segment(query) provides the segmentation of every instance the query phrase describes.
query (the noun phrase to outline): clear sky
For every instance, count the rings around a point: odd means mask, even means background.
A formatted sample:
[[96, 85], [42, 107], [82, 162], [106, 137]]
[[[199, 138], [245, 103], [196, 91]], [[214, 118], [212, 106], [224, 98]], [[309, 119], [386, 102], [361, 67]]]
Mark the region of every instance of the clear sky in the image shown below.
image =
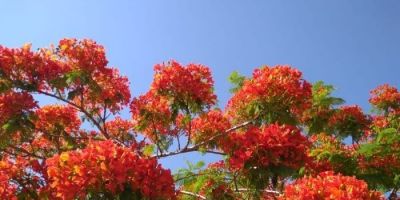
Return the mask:
[[[232, 71], [236, 70], [249, 76], [254, 68], [263, 65], [289, 64], [301, 70], [308, 81], [322, 80], [337, 87], [336, 94], [346, 100], [348, 104], [360, 104], [367, 112], [370, 108], [368, 103], [369, 91], [377, 85], [385, 83], [400, 87], [400, 0], [332, 0], [328, 1], [314, 0], [237, 1], [227, 0], [159, 0], [127, 1], [112, 0], [67, 0], [63, 1], [45, 0], [0, 0], [0, 44], [11, 47], [18, 47], [29, 41], [35, 48], [47, 46], [52, 43], [56, 44], [63, 37], [90, 38], [105, 46], [110, 65], [118, 67], [122, 73], [128, 76], [131, 82], [132, 94], [136, 96], [148, 90], [153, 74], [153, 64], [174, 59], [185, 64], [189, 62], [201, 63], [209, 66], [212, 70], [220, 106], [224, 107], [230, 95], [227, 78]], [[167, 167], [185, 166], [183, 159], [193, 160], [202, 159], [196, 154], [186, 154], [177, 159], [166, 159], [161, 162]], [[128, 112], [123, 112], [125, 118], [129, 117]], [[205, 157], [209, 161], [215, 157]]]

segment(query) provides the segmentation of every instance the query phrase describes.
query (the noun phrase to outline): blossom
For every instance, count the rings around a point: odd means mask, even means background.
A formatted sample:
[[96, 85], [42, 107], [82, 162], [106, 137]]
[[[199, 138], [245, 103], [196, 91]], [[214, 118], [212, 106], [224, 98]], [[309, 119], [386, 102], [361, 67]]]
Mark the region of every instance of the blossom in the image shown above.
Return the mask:
[[[120, 75], [118, 69], [113, 69], [107, 68], [100, 71], [95, 72], [92, 74], [92, 78], [96, 86], [90, 84], [85, 88], [83, 92], [84, 98], [88, 101], [86, 106], [94, 108], [99, 105], [108, 109], [114, 114], [125, 106], [129, 104], [131, 96], [129, 89], [129, 82], [127, 77]], [[74, 100], [79, 102], [80, 100], [79, 94]]]
[[265, 66], [261, 68], [254, 70], [252, 78], [245, 80], [242, 87], [239, 89], [229, 101], [227, 107], [227, 113], [234, 119], [241, 121], [246, 120], [259, 119], [271, 123], [279, 122], [282, 123], [292, 123], [298, 119], [305, 110], [311, 107], [311, 99], [312, 97], [311, 84], [304, 80], [303, 80], [301, 72], [288, 66], [279, 66], [271, 67]]
[[343, 137], [352, 136], [354, 140], [358, 140], [362, 136], [363, 136], [366, 130], [368, 130], [370, 124], [370, 120], [367, 115], [364, 114], [359, 106], [355, 105], [351, 106], [342, 106], [333, 114], [329, 120], [328, 125], [336, 130], [336, 134]]
[[0, 161], [0, 198], [2, 199], [17, 200], [17, 194], [16, 196], [17, 189], [17, 185], [11, 183], [10, 181], [12, 177], [10, 176], [14, 175], [9, 172], [14, 171], [16, 170], [12, 163], [9, 161], [4, 159]]
[[[218, 110], [212, 110], [202, 114], [197, 118], [194, 119], [192, 123], [193, 139], [195, 144], [207, 141], [206, 145], [212, 147], [216, 145], [221, 145], [221, 141], [227, 136], [225, 132], [229, 127], [230, 129], [230, 124], [227, 118], [223, 115], [222, 111]], [[214, 141], [208, 141], [212, 139]]]
[[133, 99], [130, 105], [133, 122], [135, 129], [142, 132], [152, 140], [155, 141], [157, 140], [157, 134], [168, 135], [175, 135], [175, 132], [170, 131], [170, 127], [172, 120], [172, 112], [170, 109], [169, 101], [167, 99], [157, 95], [154, 92], [150, 91], [145, 94]]
[[95, 142], [90, 143], [85, 149], [66, 152], [60, 154], [46, 160], [47, 170], [47, 175], [49, 179], [49, 183], [52, 193], [50, 194], [59, 199], [63, 199], [84, 198], [89, 190], [97, 193], [106, 192], [116, 195], [123, 192], [126, 185], [132, 192], [137, 192], [145, 198], [154, 199], [175, 199], [175, 193], [173, 181], [170, 171], [164, 169], [153, 159], [142, 158], [137, 155], [128, 149], [116, 146], [113, 142], [109, 141]]
[[12, 118], [15, 117], [21, 116], [21, 115], [29, 113], [32, 109], [37, 107], [37, 103], [36, 102], [30, 94], [26, 92], [21, 92], [9, 91], [4, 93], [0, 94], [0, 123], [3, 124], [5, 123]]
[[285, 187], [283, 195], [278, 199], [285, 200], [322, 200], [329, 199], [352, 200], [382, 200], [384, 199], [383, 195], [379, 192], [374, 191], [370, 191], [367, 184], [363, 181], [349, 176], [344, 176], [340, 174], [335, 175], [332, 171], [328, 171], [321, 173], [315, 177], [307, 177], [297, 180], [292, 184]]
[[284, 167], [296, 170], [303, 166], [307, 159], [307, 151], [310, 145], [306, 137], [305, 138], [295, 126], [273, 124], [259, 128], [253, 126], [243, 134], [237, 133], [238, 134], [233, 134], [231, 139], [233, 144], [232, 146], [225, 146], [224, 151], [230, 155], [229, 160], [231, 167], [240, 169], [246, 166], [267, 168], [272, 167]]
[[358, 166], [356, 162], [353, 158], [355, 152], [353, 146], [346, 146], [342, 143], [340, 139], [331, 135], [324, 133], [319, 133], [321, 134], [313, 135], [310, 139], [312, 145], [309, 150], [308, 155], [311, 159], [307, 160], [306, 167], [306, 173], [315, 175], [321, 172], [330, 170], [341, 173], [346, 174], [350, 174], [354, 173], [354, 169]]
[[102, 71], [106, 66], [108, 62], [106, 58], [105, 53], [104, 47], [91, 40], [87, 39], [79, 40], [72, 38], [66, 38], [59, 41], [57, 55], [65, 59], [73, 69], [81, 69], [85, 71], [90, 72], [97, 70]]
[[214, 82], [211, 76], [211, 73], [208, 67], [197, 64], [190, 64], [183, 66], [179, 63], [175, 61], [169, 61], [171, 62], [155, 65], [154, 68], [155, 73], [153, 82], [151, 85], [151, 90], [155, 91], [159, 95], [167, 97], [177, 105], [186, 107], [193, 112], [197, 112], [204, 107], [210, 107], [216, 103], [216, 96], [213, 92], [213, 86]]
[[65, 133], [70, 134], [76, 133], [79, 129], [81, 124], [78, 114], [77, 110], [71, 106], [55, 105], [47, 105], [35, 111], [37, 119], [35, 121], [35, 128], [39, 131], [47, 133], [57, 132], [57, 133], [65, 131]]
[[400, 93], [396, 87], [391, 86], [387, 84], [384, 84], [379, 86], [370, 92], [371, 96], [369, 100], [369, 102], [377, 108], [380, 109], [388, 111], [394, 110], [400, 108]]

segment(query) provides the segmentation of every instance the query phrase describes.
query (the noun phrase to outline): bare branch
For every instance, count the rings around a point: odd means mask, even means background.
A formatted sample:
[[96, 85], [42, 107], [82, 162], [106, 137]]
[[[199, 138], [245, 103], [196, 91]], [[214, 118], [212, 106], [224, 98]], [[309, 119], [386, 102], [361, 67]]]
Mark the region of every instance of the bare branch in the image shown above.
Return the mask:
[[[258, 190], [261, 192], [269, 193], [273, 194], [280, 195], [281, 193], [277, 191], [265, 189], [266, 190]], [[245, 192], [250, 191], [250, 189], [244, 188], [238, 188], [238, 190], [236, 191], [241, 192]]]
[[[163, 153], [159, 155], [154, 155], [153, 157], [159, 158], [171, 156], [179, 154], [197, 151], [199, 151], [201, 146], [223, 135], [238, 129], [246, 126], [252, 123], [252, 121], [248, 121], [241, 124], [235, 126], [226, 130], [222, 133], [216, 135], [212, 137], [207, 140], [195, 145], [191, 147], [186, 147], [180, 150], [172, 152], [164, 153]], [[207, 150], [204, 152], [211, 153], [222, 155], [225, 155], [225, 153], [211, 150]]]
[[199, 199], [206, 200], [208, 199], [204, 196], [187, 191], [181, 190], [179, 191], [178, 192], [185, 195], [187, 195], [192, 196], [197, 198]]

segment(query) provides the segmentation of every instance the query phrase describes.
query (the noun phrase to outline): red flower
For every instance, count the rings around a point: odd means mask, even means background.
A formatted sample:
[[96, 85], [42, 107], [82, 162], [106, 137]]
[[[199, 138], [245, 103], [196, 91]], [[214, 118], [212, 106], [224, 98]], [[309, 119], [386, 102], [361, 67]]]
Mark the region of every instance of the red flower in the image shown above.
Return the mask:
[[[111, 69], [107, 68], [100, 71], [95, 72], [91, 75], [93, 80], [96, 84], [96, 87], [91, 87], [90, 85], [84, 89], [84, 98], [90, 102], [86, 102], [87, 106], [94, 108], [97, 106], [105, 107], [110, 110], [114, 114], [120, 110], [125, 106], [129, 104], [131, 96], [129, 88], [129, 82], [126, 76], [120, 76], [118, 69]], [[74, 100], [79, 103], [81, 97], [77, 96]]]
[[370, 92], [371, 93], [371, 97], [368, 101], [377, 108], [380, 109], [387, 111], [391, 111], [400, 108], [400, 93], [397, 89], [396, 87], [391, 86], [387, 84], [385, 84], [379, 86]]
[[370, 124], [370, 120], [367, 115], [364, 114], [359, 106], [354, 105], [352, 106], [343, 106], [338, 109], [336, 113], [333, 114], [329, 120], [329, 126], [336, 130], [337, 135], [344, 137], [351, 136], [356, 140], [362, 137], [368, 129]]
[[307, 151], [310, 145], [306, 137], [304, 137], [296, 127], [285, 125], [272, 124], [261, 128], [261, 129], [254, 127], [251, 128], [243, 134], [237, 133], [238, 134], [233, 134], [231, 139], [233, 142], [233, 146], [225, 146], [225, 150], [230, 155], [229, 160], [231, 167], [236, 168], [242, 168], [245, 166], [269, 168], [267, 167], [287, 167], [295, 170], [303, 166], [307, 159]]
[[227, 110], [228, 114], [235, 119], [249, 120], [250, 119], [257, 118], [265, 120], [269, 123], [281, 122], [285, 119], [291, 118], [294, 119], [298, 118], [306, 109], [310, 108], [312, 95], [311, 86], [308, 82], [302, 79], [302, 72], [288, 66], [279, 66], [271, 67], [265, 66], [260, 69], [256, 69], [253, 73], [253, 78], [245, 80], [245, 81], [241, 89], [235, 93], [228, 103]]
[[283, 195], [278, 199], [285, 200], [323, 200], [328, 199], [351, 200], [383, 200], [384, 198], [382, 194], [378, 192], [368, 190], [368, 185], [364, 181], [348, 176], [336, 175], [332, 172], [324, 172], [315, 177], [307, 177], [297, 180], [293, 184], [286, 186]]
[[213, 92], [213, 86], [214, 82], [211, 76], [211, 73], [208, 67], [196, 64], [191, 64], [184, 66], [175, 61], [171, 61], [165, 64], [159, 64], [154, 66], [155, 73], [153, 82], [150, 89], [154, 91], [159, 95], [168, 97], [171, 100], [178, 105], [183, 104], [194, 111], [196, 111], [204, 107], [210, 107], [216, 103], [216, 96]]
[[84, 198], [88, 191], [97, 192], [108, 192], [115, 195], [124, 191], [126, 185], [134, 192], [138, 192], [146, 198], [153, 199], [175, 199], [175, 193], [173, 180], [169, 170], [163, 170], [156, 160], [142, 158], [135, 154], [129, 149], [122, 148], [115, 145], [110, 141], [90, 143], [86, 149], [67, 152], [55, 156], [46, 160], [47, 168], [47, 174], [49, 178], [49, 184], [54, 198], [63, 199]]
[[56, 105], [48, 105], [36, 110], [37, 121], [36, 119], [35, 123], [35, 127], [38, 131], [46, 133], [51, 133], [55, 132], [58, 134], [64, 131], [68, 134], [74, 134], [78, 132], [81, 124], [81, 122], [79, 118], [78, 113], [76, 109], [70, 106]]
[[12, 172], [17, 170], [15, 166], [9, 161], [6, 159], [4, 159], [0, 161], [0, 198], [2, 199], [13, 200], [17, 200], [16, 192], [17, 190], [17, 185], [11, 183], [10, 181], [14, 173], [12, 173]]
[[139, 96], [138, 98], [134, 98], [130, 106], [132, 115], [133, 123], [136, 129], [137, 130], [142, 132], [152, 140], [155, 141], [157, 140], [157, 134], [170, 135], [176, 135], [176, 131], [170, 130], [170, 128], [172, 121], [172, 112], [170, 109], [169, 101], [165, 98], [154, 94], [154, 92], [150, 91], [144, 95]]
[[0, 124], [3, 124], [7, 122], [10, 118], [22, 115], [22, 114], [30, 112], [33, 108], [37, 107], [37, 104], [29, 93], [23, 92], [19, 92], [9, 91], [4, 93], [0, 94]]
[[57, 54], [68, 62], [72, 69], [76, 69], [83, 70], [89, 72], [93, 72], [94, 70], [98, 70], [102, 71], [106, 66], [108, 62], [106, 58], [105, 53], [104, 47], [91, 40], [86, 39], [78, 41], [77, 39], [68, 38], [60, 40]]
[[[203, 142], [207, 142], [204, 144], [212, 148], [216, 145], [221, 145], [221, 141], [227, 136], [225, 132], [230, 126], [229, 120], [225, 118], [220, 110], [212, 110], [208, 112], [203, 114], [202, 114], [197, 118], [194, 119], [192, 123], [193, 139], [195, 144]], [[213, 138], [214, 138], [212, 141], [208, 141]], [[219, 137], [214, 137], [219, 135]]]

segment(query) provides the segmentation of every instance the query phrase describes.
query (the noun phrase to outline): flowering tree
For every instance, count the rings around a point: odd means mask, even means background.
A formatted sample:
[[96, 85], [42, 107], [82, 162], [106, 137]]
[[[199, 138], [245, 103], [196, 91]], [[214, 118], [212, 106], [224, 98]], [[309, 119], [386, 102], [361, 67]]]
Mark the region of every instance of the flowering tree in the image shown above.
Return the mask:
[[[19, 48], [0, 47], [0, 199], [138, 199], [158, 200], [177, 199], [289, 199], [306, 200], [339, 199], [343, 200], [358, 199], [378, 200], [384, 198], [381, 192], [389, 192], [389, 198], [396, 199], [400, 183], [400, 92], [394, 86], [382, 85], [371, 91], [370, 102], [374, 109], [372, 114], [365, 114], [357, 105], [343, 106], [344, 100], [332, 96], [333, 87], [322, 82], [310, 83], [303, 79], [301, 71], [288, 66], [263, 66], [254, 70], [252, 77], [244, 77], [235, 72], [230, 76], [232, 97], [224, 109], [216, 107], [217, 97], [214, 93], [211, 72], [208, 67], [197, 64], [182, 65], [174, 60], [154, 66], [154, 79], [148, 92], [137, 97], [131, 98], [127, 78], [119, 74], [118, 70], [108, 66], [104, 48], [90, 40], [62, 39], [58, 45], [33, 51], [29, 44]], [[221, 161], [206, 166], [202, 163], [192, 164], [174, 174], [157, 163], [160, 159], [188, 152], [197, 152], [222, 155]], [[35, 99], [39, 94], [51, 97], [60, 102], [54, 105], [40, 106]], [[119, 116], [119, 110], [130, 107], [131, 118], [125, 120]], [[82, 123], [90, 123], [93, 128], [87, 129], [82, 128]], [[352, 142], [344, 142], [349, 137]]]

